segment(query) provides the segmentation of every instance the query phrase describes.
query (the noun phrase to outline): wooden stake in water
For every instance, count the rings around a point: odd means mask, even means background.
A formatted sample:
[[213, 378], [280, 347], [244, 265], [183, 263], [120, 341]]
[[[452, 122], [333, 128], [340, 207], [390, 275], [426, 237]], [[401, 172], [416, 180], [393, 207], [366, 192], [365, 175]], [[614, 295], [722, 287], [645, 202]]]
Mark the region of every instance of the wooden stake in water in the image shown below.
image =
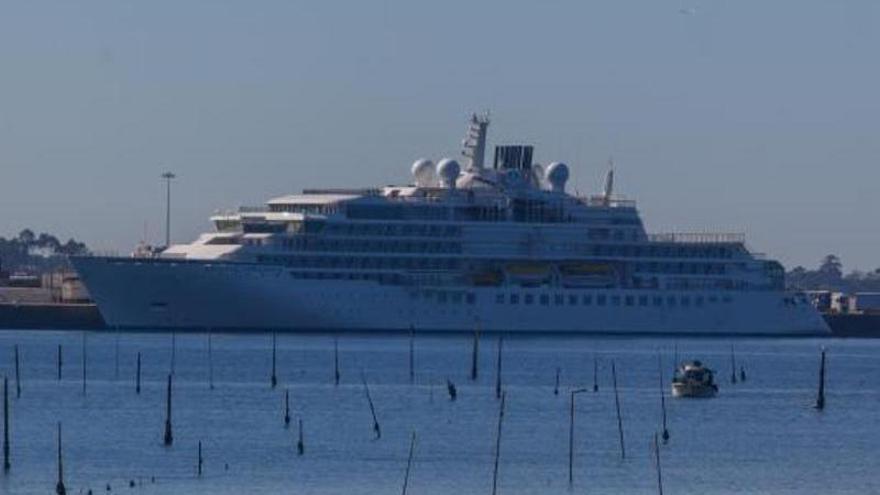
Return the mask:
[[141, 353], [140, 350], [137, 354], [136, 369], [136, 394], [140, 395], [141, 389]]
[[457, 390], [455, 385], [451, 380], [447, 379], [447, 390], [451, 401], [455, 401], [457, 397]]
[[573, 470], [574, 448], [574, 431], [575, 409], [575, 395], [588, 391], [584, 388], [573, 390], [570, 393], [570, 414], [569, 437], [569, 485], [573, 484]]
[[377, 439], [381, 438], [381, 429], [377, 417], [375, 410], [374, 404], [372, 400], [369, 388], [364, 374], [362, 374], [362, 380], [364, 387], [366, 397], [368, 401], [369, 408], [373, 419], [373, 429]]
[[339, 355], [338, 342], [338, 337], [334, 337], [334, 385], [338, 386], [340, 382]]
[[654, 433], [653, 438], [653, 448], [655, 456], [655, 462], [657, 474], [658, 491], [659, 495], [663, 495], [663, 491], [662, 474], [660, 460], [660, 450], [659, 448], [657, 435], [658, 434]]
[[58, 422], [57, 427], [57, 462], [58, 478], [56, 486], [56, 495], [66, 495], [66, 488], [63, 479], [63, 469], [62, 446], [62, 431], [61, 422]]
[[9, 471], [11, 467], [10, 456], [10, 438], [9, 415], [8, 377], [4, 376], [4, 391], [3, 389], [4, 399], [3, 409], [4, 417], [3, 459], [3, 465], [4, 471]]
[[660, 393], [662, 417], [662, 437], [664, 444], [667, 443], [670, 437], [667, 426], [667, 412], [665, 402], [665, 386], [662, 369], [663, 366], [662, 361], [662, 357], [658, 354], [658, 367], [659, 377]]
[[593, 381], [593, 392], [598, 392], [599, 388], [598, 383], [598, 360], [596, 356], [594, 354], [594, 363], [593, 372], [594, 370], [593, 376], [594, 380]]
[[414, 348], [415, 328], [411, 324], [410, 328], [409, 341], [409, 376], [410, 384], [414, 384], [415, 378], [415, 363]]
[[201, 439], [198, 443], [197, 464], [197, 476], [200, 477], [202, 476], [203, 459], [202, 452], [202, 444]]
[[57, 347], [57, 381], [62, 381], [62, 368], [63, 364], [62, 351], [62, 346], [60, 343]]
[[470, 378], [474, 381], [478, 379], [478, 369], [479, 347], [479, 339], [480, 337], [479, 326], [476, 326], [474, 332], [473, 336], [472, 357]]
[[173, 439], [171, 418], [172, 410], [172, 375], [169, 373], [167, 380], [166, 407], [166, 415], [164, 439], [164, 446], [170, 446], [173, 444]]
[[744, 369], [744, 366], [741, 365], [740, 368], [740, 380], [741, 382], [745, 382], [746, 380], [746, 373]]
[[289, 426], [291, 418], [290, 416], [289, 397], [289, 389], [285, 389], [285, 394], [284, 398], [285, 406], [284, 420], [285, 428]]
[[20, 398], [21, 394], [20, 366], [20, 359], [19, 348], [17, 344], [14, 347], [14, 358], [16, 381], [16, 399]]
[[503, 341], [503, 337], [499, 336], [498, 340], [496, 370], [496, 381], [495, 386], [496, 398], [500, 399], [502, 395], [502, 385], [501, 387], [502, 379], [502, 363]]
[[402, 495], [406, 495], [407, 493], [408, 486], [411, 469], [414, 453], [414, 449], [416, 441], [416, 434], [414, 430], [411, 435], [411, 439], [405, 474], [402, 490]]
[[304, 454], [304, 441], [303, 426], [303, 422], [302, 418], [298, 418], [298, 431], [297, 452], [300, 457]]
[[554, 395], [558, 395], [559, 391], [560, 377], [561, 370], [558, 366], [556, 369], [555, 382], [554, 391]]
[[614, 390], [619, 437], [619, 441], [621, 450], [621, 455], [622, 459], [625, 459], [625, 451], [624, 436], [621, 412], [616, 373], [615, 363], [612, 359], [611, 365], [612, 369], [613, 386]]
[[820, 364], [819, 383], [818, 393], [815, 408], [819, 410], [823, 410], [825, 406], [825, 386], [826, 364], [826, 350], [822, 347]]
[[732, 385], [737, 383], [736, 368], [735, 355], [734, 351], [734, 347], [735, 346], [731, 345], [731, 381]]
[[501, 399], [498, 418], [496, 436], [496, 442], [494, 456], [493, 480], [492, 491], [492, 495], [496, 495], [497, 491], [501, 443], [503, 419], [506, 397], [506, 392], [501, 393]]
[[176, 366], [176, 331], [172, 329], [171, 338], [172, 342], [171, 343], [171, 369], [170, 371], [172, 375], [175, 374]]
[[276, 334], [277, 333], [273, 332], [272, 337], [272, 363], [270, 381], [271, 388], [275, 389], [277, 385], [276, 364], [276, 346], [277, 348]]

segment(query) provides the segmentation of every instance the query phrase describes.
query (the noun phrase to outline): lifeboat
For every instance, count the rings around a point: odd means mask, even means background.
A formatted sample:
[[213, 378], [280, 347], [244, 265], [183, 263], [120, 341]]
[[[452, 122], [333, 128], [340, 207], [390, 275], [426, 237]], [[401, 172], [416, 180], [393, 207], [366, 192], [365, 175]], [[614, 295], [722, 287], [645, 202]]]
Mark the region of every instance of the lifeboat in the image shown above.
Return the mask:
[[550, 282], [553, 270], [551, 265], [546, 263], [531, 262], [515, 263], [509, 264], [504, 268], [509, 281], [523, 286], [532, 287], [543, 285]]
[[561, 283], [564, 287], [571, 288], [607, 288], [617, 285], [617, 273], [614, 267], [607, 263], [599, 263], [581, 262], [579, 263], [568, 263], [560, 265], [559, 270]]
[[496, 286], [500, 285], [503, 279], [503, 273], [497, 269], [489, 269], [475, 272], [470, 275], [471, 283], [476, 286]]

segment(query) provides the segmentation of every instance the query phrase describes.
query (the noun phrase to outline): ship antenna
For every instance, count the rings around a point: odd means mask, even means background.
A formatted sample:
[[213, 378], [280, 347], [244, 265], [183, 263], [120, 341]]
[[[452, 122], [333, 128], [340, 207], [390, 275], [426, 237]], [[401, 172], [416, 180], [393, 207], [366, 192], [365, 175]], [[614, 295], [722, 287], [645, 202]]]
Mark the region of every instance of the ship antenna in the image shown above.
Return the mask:
[[602, 196], [604, 205], [609, 207], [613, 192], [614, 176], [614, 164], [613, 157], [609, 157], [608, 164], [608, 171], [606, 174], [603, 192]]
[[490, 121], [488, 111], [482, 115], [472, 114], [466, 136], [462, 143], [463, 147], [462, 155], [468, 158], [466, 170], [478, 170], [483, 168], [486, 143], [487, 129]]

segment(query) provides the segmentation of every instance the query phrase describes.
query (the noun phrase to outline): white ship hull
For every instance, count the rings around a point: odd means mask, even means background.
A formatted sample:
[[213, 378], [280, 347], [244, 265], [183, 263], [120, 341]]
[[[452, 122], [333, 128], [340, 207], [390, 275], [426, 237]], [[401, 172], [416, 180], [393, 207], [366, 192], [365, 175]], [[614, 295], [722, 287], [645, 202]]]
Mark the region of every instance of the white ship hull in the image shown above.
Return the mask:
[[[469, 332], [478, 326], [484, 332], [569, 332], [627, 334], [776, 335], [824, 335], [830, 330], [812, 305], [791, 303], [791, 295], [777, 291], [682, 291], [495, 286], [491, 287], [412, 287], [351, 280], [308, 280], [293, 277], [289, 269], [280, 266], [222, 262], [88, 257], [72, 260], [109, 327], [151, 329], [200, 329], [304, 331], [403, 331], [413, 327], [420, 331], [448, 331]], [[662, 297], [662, 304], [653, 305], [654, 297]], [[606, 304], [597, 304], [603, 294]], [[511, 303], [511, 296], [517, 296], [516, 304]]]

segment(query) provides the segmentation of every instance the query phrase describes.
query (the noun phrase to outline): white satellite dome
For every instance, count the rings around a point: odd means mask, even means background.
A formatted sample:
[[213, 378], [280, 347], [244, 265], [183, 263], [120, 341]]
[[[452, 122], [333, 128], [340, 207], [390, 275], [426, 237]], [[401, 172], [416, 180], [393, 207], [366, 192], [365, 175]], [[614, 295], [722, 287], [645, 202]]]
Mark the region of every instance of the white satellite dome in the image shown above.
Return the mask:
[[412, 166], [411, 170], [415, 180], [416, 186], [421, 187], [430, 187], [435, 181], [435, 174], [434, 163], [430, 160], [422, 158], [415, 161]]
[[448, 188], [455, 188], [456, 180], [460, 174], [461, 168], [457, 161], [448, 158], [444, 158], [438, 162], [436, 169], [437, 171], [437, 175], [440, 180], [440, 186]]
[[551, 190], [555, 192], [564, 192], [566, 183], [569, 178], [569, 169], [566, 164], [559, 162], [553, 162], [547, 167], [545, 175], [546, 180], [550, 185]]

